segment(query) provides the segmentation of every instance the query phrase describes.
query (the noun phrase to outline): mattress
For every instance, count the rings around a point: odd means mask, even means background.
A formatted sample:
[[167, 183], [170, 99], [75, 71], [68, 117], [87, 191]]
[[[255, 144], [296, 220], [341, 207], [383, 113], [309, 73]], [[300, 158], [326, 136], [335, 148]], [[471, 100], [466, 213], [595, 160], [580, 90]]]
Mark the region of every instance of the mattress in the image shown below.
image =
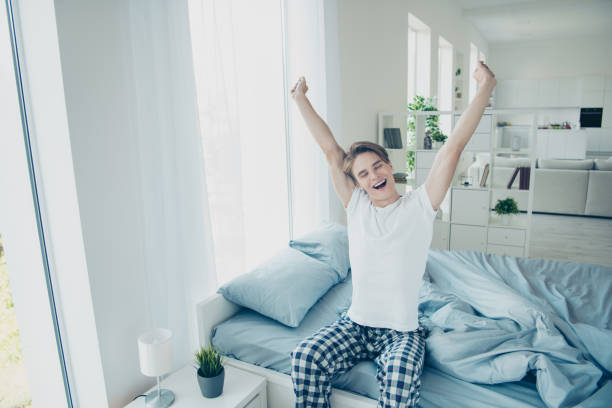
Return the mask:
[[[290, 328], [251, 310], [245, 309], [216, 327], [213, 332], [212, 342], [214, 346], [220, 348], [225, 355], [242, 361], [290, 375], [290, 354], [301, 341], [323, 327], [336, 321], [350, 304], [352, 289], [350, 276], [345, 281], [335, 286], [315, 304], [298, 328]], [[428, 365], [427, 358], [422, 378], [420, 406], [426, 408], [455, 406], [456, 407], [544, 407], [533, 381], [525, 380], [493, 385], [475, 384], [461, 380]], [[379, 395], [378, 385], [376, 379], [376, 364], [372, 361], [367, 360], [359, 363], [346, 373], [338, 376], [332, 381], [334, 387], [366, 396], [377, 400]]]

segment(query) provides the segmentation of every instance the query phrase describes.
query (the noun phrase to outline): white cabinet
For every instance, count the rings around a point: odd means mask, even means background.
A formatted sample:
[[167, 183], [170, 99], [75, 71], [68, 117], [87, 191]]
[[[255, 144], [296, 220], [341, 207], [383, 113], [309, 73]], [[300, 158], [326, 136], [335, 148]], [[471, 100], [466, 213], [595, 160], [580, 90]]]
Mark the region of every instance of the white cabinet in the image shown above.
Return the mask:
[[489, 193], [487, 189], [474, 189], [453, 187], [452, 192], [452, 198], [451, 221], [455, 223], [487, 226], [489, 217]]
[[418, 150], [414, 153], [416, 154], [415, 161], [415, 171], [416, 185], [417, 187], [424, 183], [426, 180], [430, 170], [433, 164], [437, 150]]
[[579, 79], [575, 78], [564, 78], [559, 80], [559, 89], [558, 106], [565, 107], [576, 107], [580, 106], [581, 84]]
[[559, 106], [559, 80], [552, 79], [548, 80], [540, 80], [537, 87], [538, 91], [537, 104], [531, 106], [544, 107], [552, 107]]
[[440, 220], [435, 219], [434, 224], [433, 236], [432, 240], [431, 247], [432, 248], [447, 250], [449, 249], [450, 229], [450, 223]]
[[[178, 408], [205, 407], [210, 408], [267, 408], [267, 380], [263, 377], [232, 366], [231, 362], [226, 362], [225, 367], [225, 378], [222, 395], [211, 399], [203, 397], [199, 388], [195, 371], [192, 366], [188, 365], [167, 377], [162, 383], [163, 387], [172, 390], [175, 395], [175, 400], [171, 407]], [[141, 397], [134, 400], [124, 408], [145, 408], [145, 399]], [[149, 391], [153, 391], [155, 387]]]
[[568, 130], [546, 129], [541, 129], [537, 131], [537, 157], [542, 158], [567, 159], [583, 159], [586, 157], [587, 143], [587, 134], [586, 130], [580, 130], [576, 129]]
[[[584, 102], [596, 103], [603, 94], [603, 82], [594, 78], [580, 79], [582, 78], [573, 78], [526, 80], [500, 80], [497, 86], [496, 93], [497, 108], [519, 108], [538, 107], [542, 108], [587, 106]], [[603, 105], [599, 104], [594, 106], [598, 107]]]
[[[490, 146], [492, 127], [492, 114], [485, 113], [481, 119], [470, 140], [463, 151], [490, 151]], [[455, 115], [454, 120], [456, 125], [461, 115], [459, 115]]]
[[538, 96], [538, 80], [520, 80], [517, 84], [516, 92], [515, 97], [514, 106], [519, 107], [532, 107], [537, 106]]
[[522, 229], [503, 228], [495, 227], [490, 227], [488, 231], [488, 243], [493, 244], [516, 246], [523, 246], [525, 242], [526, 232]]
[[609, 104], [612, 93], [609, 87], [609, 80], [607, 77], [597, 76], [593, 76], [589, 77], [583, 77], [582, 80], [581, 107], [604, 107], [604, 111], [602, 121], [602, 127], [610, 127], [609, 117], [606, 113], [605, 106]]
[[487, 245], [487, 228], [478, 226], [464, 225], [452, 224], [451, 227], [450, 250], [465, 250], [486, 251]]
[[416, 168], [429, 169], [432, 167], [435, 157], [437, 153], [437, 150], [416, 150]]

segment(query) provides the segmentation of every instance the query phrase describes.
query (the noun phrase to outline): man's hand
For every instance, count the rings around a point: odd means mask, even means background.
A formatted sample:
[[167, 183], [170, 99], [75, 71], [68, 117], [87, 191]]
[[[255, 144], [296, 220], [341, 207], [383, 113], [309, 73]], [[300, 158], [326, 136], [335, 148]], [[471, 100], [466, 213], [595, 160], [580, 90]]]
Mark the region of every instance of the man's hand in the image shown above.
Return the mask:
[[493, 72], [489, 68], [483, 61], [479, 61], [473, 75], [474, 78], [480, 86], [487, 85], [492, 88], [496, 85], [497, 81]]
[[308, 89], [305, 78], [304, 77], [300, 77], [295, 85], [291, 91], [291, 94], [294, 99], [296, 99], [301, 96], [304, 96], [308, 90]]

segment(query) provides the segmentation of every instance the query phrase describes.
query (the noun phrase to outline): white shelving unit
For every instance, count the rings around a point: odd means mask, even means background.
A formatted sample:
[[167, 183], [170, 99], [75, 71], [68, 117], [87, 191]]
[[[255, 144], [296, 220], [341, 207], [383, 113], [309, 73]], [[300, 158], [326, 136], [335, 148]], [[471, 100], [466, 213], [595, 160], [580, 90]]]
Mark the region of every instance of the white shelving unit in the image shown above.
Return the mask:
[[[487, 109], [463, 154], [448, 194], [435, 221], [432, 247], [441, 249], [460, 250], [472, 250], [516, 256], [528, 256], [535, 173], [535, 149], [537, 115], [537, 111], [512, 109], [500, 110]], [[450, 114], [453, 118], [453, 127], [462, 112], [439, 111], [429, 112], [379, 112], [378, 131], [378, 143], [384, 146], [384, 129], [388, 127], [400, 128], [402, 136], [402, 149], [387, 149], [395, 169], [406, 169], [407, 151], [415, 151], [415, 166], [414, 177], [407, 184], [406, 190], [418, 187], [426, 180], [437, 150], [426, 150], [422, 148], [422, 139], [424, 135], [424, 117], [433, 114]], [[529, 190], [520, 190], [516, 187], [506, 189], [507, 180], [497, 184], [495, 178], [496, 160], [500, 157], [522, 157], [529, 160], [530, 170]], [[518, 113], [525, 117], [531, 117], [531, 123], [521, 126], [515, 126], [512, 130], [520, 130], [525, 133], [520, 148], [515, 150], [508, 146], [501, 136], [504, 131], [496, 132], [497, 116], [499, 114]], [[479, 180], [473, 180], [473, 185], [468, 186], [460, 184], [462, 169], [479, 153], [488, 153], [490, 166], [489, 175], [485, 187], [479, 187]], [[491, 211], [498, 199], [513, 197], [524, 212], [512, 218], [512, 222], [506, 225]], [[408, 117], [414, 115], [416, 119], [416, 144], [410, 144], [406, 133]], [[518, 186], [518, 176], [515, 184]]]

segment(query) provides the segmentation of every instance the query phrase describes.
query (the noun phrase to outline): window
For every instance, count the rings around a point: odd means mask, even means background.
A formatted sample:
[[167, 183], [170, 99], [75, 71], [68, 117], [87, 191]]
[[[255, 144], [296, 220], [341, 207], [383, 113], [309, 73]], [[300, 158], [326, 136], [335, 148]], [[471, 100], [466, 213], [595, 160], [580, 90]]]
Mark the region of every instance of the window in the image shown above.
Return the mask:
[[[453, 109], [452, 105], [453, 91], [453, 45], [441, 36], [439, 37], [438, 60], [438, 98], [437, 109], [444, 111], [449, 111]], [[451, 115], [440, 115], [439, 122], [440, 130], [447, 135], [450, 135], [451, 127]]]
[[415, 16], [409, 13], [408, 20], [408, 102], [412, 101], [415, 95], [418, 95], [426, 97], [430, 97], [430, 78], [431, 56], [431, 35], [429, 27]]
[[470, 43], [470, 49], [469, 72], [468, 71], [469, 78], [469, 102], [472, 101], [476, 94], [477, 88], [477, 84], [473, 77], [473, 74], [476, 68], [477, 63], [478, 59], [478, 50], [476, 46], [472, 43]]

